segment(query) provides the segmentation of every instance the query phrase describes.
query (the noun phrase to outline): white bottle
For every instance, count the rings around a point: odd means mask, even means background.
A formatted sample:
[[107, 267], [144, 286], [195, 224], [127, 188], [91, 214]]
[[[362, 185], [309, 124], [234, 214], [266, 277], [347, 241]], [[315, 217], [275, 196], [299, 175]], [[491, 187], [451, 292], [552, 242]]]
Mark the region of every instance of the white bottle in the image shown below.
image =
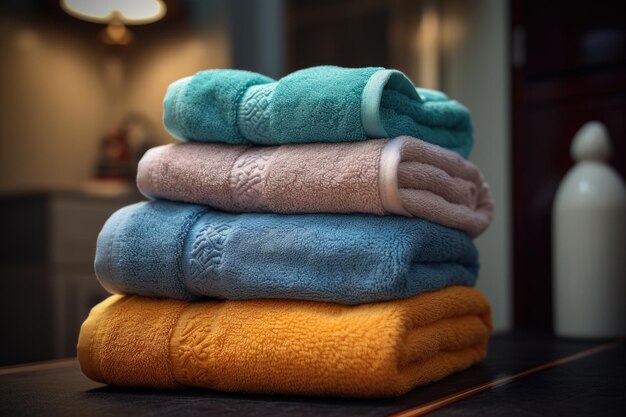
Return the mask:
[[600, 338], [626, 335], [626, 187], [616, 171], [604, 162], [611, 156], [611, 145], [607, 129], [601, 122], [588, 122], [576, 133], [571, 146], [571, 155], [577, 163], [567, 174], [561, 183], [557, 192], [552, 214], [553, 240], [555, 333], [565, 337]]

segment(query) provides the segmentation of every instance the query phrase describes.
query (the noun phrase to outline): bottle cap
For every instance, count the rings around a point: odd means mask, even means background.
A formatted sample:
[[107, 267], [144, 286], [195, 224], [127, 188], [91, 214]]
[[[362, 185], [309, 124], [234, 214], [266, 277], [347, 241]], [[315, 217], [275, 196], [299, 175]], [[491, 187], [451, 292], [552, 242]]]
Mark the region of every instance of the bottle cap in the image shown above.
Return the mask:
[[612, 146], [609, 138], [609, 134], [604, 124], [597, 121], [591, 121], [582, 126], [576, 134], [572, 142], [570, 149], [572, 157], [576, 162], [587, 161], [597, 161], [602, 162], [607, 160], [612, 155]]

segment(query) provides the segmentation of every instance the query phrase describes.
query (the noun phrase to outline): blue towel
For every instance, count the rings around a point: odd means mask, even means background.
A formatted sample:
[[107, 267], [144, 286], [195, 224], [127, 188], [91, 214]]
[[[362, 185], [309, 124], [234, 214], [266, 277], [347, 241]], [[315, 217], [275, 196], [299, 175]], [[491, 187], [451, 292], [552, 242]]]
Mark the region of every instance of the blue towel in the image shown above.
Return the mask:
[[452, 285], [474, 286], [477, 275], [477, 252], [471, 240], [465, 233], [423, 220], [392, 216], [324, 214], [308, 214], [290, 215], [253, 213], [233, 214], [215, 211], [204, 206], [165, 201], [151, 201], [128, 206], [116, 212], [106, 223], [98, 239], [96, 259], [96, 273], [104, 287], [113, 292], [182, 299], [209, 297], [232, 299], [271, 298], [287, 298], [355, 304], [402, 298]]
[[320, 66], [297, 71], [277, 81], [256, 73], [236, 70], [207, 70], [174, 82], [168, 89], [164, 102], [164, 125], [171, 134], [183, 140], [244, 144], [275, 145], [289, 143], [360, 141], [370, 138], [390, 138], [407, 135], [453, 150], [467, 158], [472, 146], [472, 130], [469, 111], [463, 106], [440, 92], [424, 89], [416, 89], [409, 79], [398, 71], [381, 68], [344, 68], [329, 66]]

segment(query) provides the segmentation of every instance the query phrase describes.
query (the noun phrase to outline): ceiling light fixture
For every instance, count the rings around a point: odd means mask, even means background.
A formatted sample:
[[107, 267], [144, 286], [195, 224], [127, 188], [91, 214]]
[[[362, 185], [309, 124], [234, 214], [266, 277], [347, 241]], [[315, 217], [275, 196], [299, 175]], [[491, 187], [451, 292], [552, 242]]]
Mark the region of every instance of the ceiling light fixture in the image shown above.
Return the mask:
[[166, 7], [164, 1], [158, 0], [60, 0], [61, 7], [69, 14], [77, 18], [91, 22], [107, 24], [107, 28], [102, 33], [102, 38], [104, 42], [112, 44], [128, 44], [132, 38], [132, 35], [125, 25], [135, 25], [152, 23], [162, 19], [166, 12]]

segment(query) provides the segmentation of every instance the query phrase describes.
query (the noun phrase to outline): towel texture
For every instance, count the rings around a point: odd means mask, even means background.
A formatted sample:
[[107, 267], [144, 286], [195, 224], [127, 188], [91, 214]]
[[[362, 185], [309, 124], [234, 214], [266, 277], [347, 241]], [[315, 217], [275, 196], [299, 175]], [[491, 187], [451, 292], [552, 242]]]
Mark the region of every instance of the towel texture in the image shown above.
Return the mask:
[[114, 385], [147, 388], [167, 388], [198, 387], [226, 391], [253, 393], [319, 395], [359, 397], [385, 397], [401, 395], [415, 387], [433, 382], [480, 361], [485, 356], [491, 327], [490, 308], [484, 296], [474, 289], [463, 287], [450, 287], [439, 291], [423, 294], [404, 300], [352, 306], [291, 300], [210, 301], [196, 302], [128, 296], [113, 296], [93, 308], [81, 329], [78, 345], [78, 356], [82, 372], [93, 380]]
[[474, 237], [483, 232], [492, 221], [493, 201], [490, 190], [476, 166], [453, 152], [417, 139], [405, 136], [389, 140], [370, 140], [358, 143], [296, 144], [266, 147], [234, 145], [186, 143], [156, 147], [148, 151], [139, 163], [137, 179], [138, 188], [146, 197], [204, 204], [222, 210], [233, 212], [316, 213], [354, 213], [393, 214], [422, 218], [447, 226], [463, 230]]
[[474, 285], [478, 270], [476, 250], [468, 234], [423, 220], [394, 216], [310, 214], [291, 215], [269, 214], [232, 214], [214, 211], [203, 206], [165, 201], [151, 201], [128, 206], [114, 213], [104, 226], [98, 239], [95, 265], [97, 275], [104, 287], [113, 292], [147, 296], [192, 299], [205, 296], [230, 299], [271, 298], [288, 298], [356, 304], [405, 297], [451, 285]]
[[369, 138], [380, 138], [410, 135], [455, 151], [467, 158], [472, 146], [472, 130], [469, 112], [465, 107], [440, 92], [424, 89], [416, 89], [409, 79], [400, 72], [381, 68], [344, 68], [329, 66], [320, 66], [297, 71], [277, 81], [255, 73], [236, 70], [207, 70], [177, 81], [170, 85], [164, 100], [164, 123], [167, 130], [174, 136], [184, 140], [241, 144], [273, 145], [291, 143], [360, 141]]

